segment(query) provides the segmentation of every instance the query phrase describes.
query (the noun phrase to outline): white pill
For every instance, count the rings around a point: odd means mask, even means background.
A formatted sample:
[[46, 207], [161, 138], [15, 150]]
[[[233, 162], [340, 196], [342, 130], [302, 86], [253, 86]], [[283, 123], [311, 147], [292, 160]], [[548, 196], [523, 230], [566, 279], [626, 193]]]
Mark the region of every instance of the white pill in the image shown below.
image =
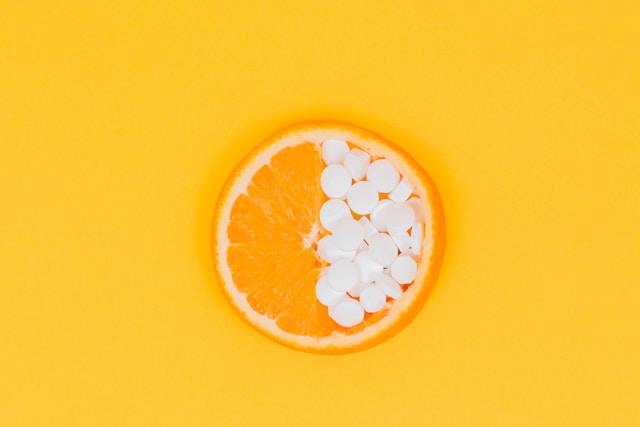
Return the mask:
[[392, 234], [391, 236], [395, 243], [401, 253], [407, 251], [411, 246], [411, 238], [410, 234], [406, 231], [401, 231]]
[[413, 255], [420, 255], [421, 251], [424, 234], [423, 225], [420, 223], [415, 223], [411, 230], [411, 247]]
[[322, 147], [322, 155], [324, 162], [328, 165], [338, 163], [342, 163], [349, 152], [349, 148], [347, 144], [344, 140], [330, 139], [323, 142]]
[[370, 163], [370, 155], [360, 149], [354, 148], [347, 154], [344, 160], [344, 165], [350, 172], [354, 180], [358, 181], [363, 179]]
[[394, 202], [388, 199], [384, 199], [379, 201], [377, 205], [373, 210], [370, 216], [371, 217], [371, 221], [374, 226], [377, 230], [381, 232], [386, 231], [386, 227], [384, 221], [384, 214], [387, 208], [393, 204]]
[[371, 222], [366, 216], [362, 216], [358, 221], [362, 227], [363, 228], [364, 236], [365, 240], [369, 237], [377, 233], [378, 232], [375, 227]]
[[352, 218], [342, 218], [335, 223], [333, 234], [333, 240], [338, 248], [347, 251], [357, 250], [363, 241], [364, 235], [363, 229], [359, 222]]
[[425, 208], [423, 203], [421, 199], [417, 197], [411, 197], [410, 199], [406, 201], [407, 205], [411, 206], [415, 213], [415, 220], [418, 221], [423, 221], [425, 216]]
[[402, 295], [403, 291], [400, 285], [391, 277], [383, 272], [382, 274], [378, 275], [374, 282], [378, 287], [384, 291], [386, 295], [393, 299], [398, 299]]
[[338, 220], [345, 218], [351, 218], [351, 212], [347, 203], [342, 200], [336, 199], [329, 199], [322, 206], [319, 213], [320, 222], [324, 228], [330, 231], [333, 231], [334, 227]]
[[364, 308], [355, 300], [350, 298], [346, 298], [335, 305], [329, 308], [329, 315], [335, 322], [344, 327], [351, 327], [361, 323], [364, 319]]
[[411, 283], [414, 280], [417, 269], [417, 265], [415, 260], [411, 256], [405, 255], [400, 255], [394, 262], [390, 267], [391, 277], [395, 280], [402, 285]]
[[370, 251], [367, 250], [359, 253], [354, 257], [353, 263], [357, 266], [358, 270], [358, 280], [364, 282], [372, 282], [383, 270], [383, 266], [375, 261], [371, 256]]
[[359, 271], [356, 265], [351, 262], [344, 260], [339, 260], [328, 267], [327, 280], [330, 287], [335, 290], [341, 292], [347, 292], [357, 284]]
[[368, 215], [377, 205], [379, 196], [375, 187], [370, 183], [366, 181], [358, 181], [349, 189], [347, 197], [348, 204], [352, 211], [360, 215]]
[[385, 267], [389, 267], [398, 256], [398, 248], [392, 238], [387, 233], [378, 233], [368, 238], [369, 251], [373, 260]]
[[400, 179], [399, 173], [393, 165], [387, 159], [379, 159], [372, 163], [367, 170], [366, 174], [367, 180], [375, 186], [379, 192], [386, 193], [390, 192], [397, 186]]
[[358, 281], [354, 287], [348, 291], [348, 294], [353, 297], [359, 297], [360, 294], [363, 289], [367, 287], [370, 283]]
[[373, 285], [370, 285], [361, 291], [360, 296], [360, 303], [366, 312], [373, 313], [378, 311], [383, 308], [386, 301], [386, 295], [384, 291], [377, 286]]
[[404, 203], [399, 203], [388, 206], [384, 211], [383, 216], [384, 227], [392, 234], [402, 231], [408, 230], [415, 222], [415, 214], [412, 208], [408, 205]]
[[345, 293], [337, 291], [329, 286], [327, 275], [319, 277], [316, 286], [316, 296], [320, 303], [326, 306], [331, 306], [335, 304], [341, 300], [345, 297]]
[[351, 175], [343, 165], [337, 164], [331, 164], [324, 169], [321, 174], [321, 187], [324, 193], [330, 198], [342, 198], [346, 196], [351, 186], [352, 180]]
[[413, 192], [414, 186], [404, 177], [391, 193], [390, 192], [388, 198], [397, 203], [402, 203], [406, 201]]
[[333, 263], [334, 262], [341, 259], [349, 261], [353, 260], [356, 254], [356, 250], [345, 251], [337, 247], [334, 241], [334, 237], [331, 235], [327, 235], [320, 239], [317, 246], [317, 252], [321, 259], [329, 263]]

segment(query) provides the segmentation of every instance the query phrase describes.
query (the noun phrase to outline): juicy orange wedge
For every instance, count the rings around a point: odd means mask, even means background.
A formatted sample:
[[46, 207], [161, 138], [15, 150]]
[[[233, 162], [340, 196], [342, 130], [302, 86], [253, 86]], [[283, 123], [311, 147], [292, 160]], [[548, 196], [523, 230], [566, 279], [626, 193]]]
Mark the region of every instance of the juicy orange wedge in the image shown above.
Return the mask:
[[[361, 128], [343, 123], [325, 122], [312, 122], [294, 125], [277, 133], [255, 147], [235, 169], [225, 183], [217, 203], [213, 220], [212, 251], [216, 277], [223, 294], [235, 311], [255, 329], [277, 342], [295, 349], [322, 354], [338, 354], [364, 350], [388, 339], [408, 324], [424, 304], [433, 287], [440, 268], [444, 247], [444, 220], [442, 204], [435, 184], [425, 171], [407, 154], [395, 145], [375, 134]], [[375, 313], [367, 313], [362, 323], [349, 328], [342, 327], [329, 317], [327, 310], [316, 298], [315, 287], [322, 270], [327, 264], [316, 253], [317, 241], [327, 233], [319, 223], [319, 209], [327, 199], [320, 186], [320, 178], [324, 165], [321, 154], [322, 142], [329, 139], [340, 139], [379, 158], [385, 158], [415, 184], [414, 193], [422, 200], [425, 214], [425, 233], [415, 279], [397, 300], [388, 301], [383, 309]]]

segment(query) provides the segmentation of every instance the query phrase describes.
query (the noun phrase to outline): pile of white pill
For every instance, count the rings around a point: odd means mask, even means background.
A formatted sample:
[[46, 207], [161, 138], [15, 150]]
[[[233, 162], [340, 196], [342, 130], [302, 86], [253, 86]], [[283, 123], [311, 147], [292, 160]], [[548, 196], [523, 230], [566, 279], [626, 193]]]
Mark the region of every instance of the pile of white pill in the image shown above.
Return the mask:
[[338, 324], [344, 327], [352, 327], [362, 322], [366, 313], [374, 313], [382, 309], [389, 300], [399, 299], [403, 292], [403, 286], [410, 285], [414, 280], [424, 235], [424, 216], [421, 199], [413, 193], [414, 187], [388, 160], [381, 158], [372, 159], [372, 155], [358, 148], [350, 148], [345, 140], [328, 139], [322, 143], [322, 157], [326, 166], [321, 175], [321, 188], [328, 198], [319, 211], [320, 223], [330, 233], [318, 240], [317, 253], [328, 265], [321, 273], [316, 286], [316, 295], [320, 303], [328, 307], [329, 316]]

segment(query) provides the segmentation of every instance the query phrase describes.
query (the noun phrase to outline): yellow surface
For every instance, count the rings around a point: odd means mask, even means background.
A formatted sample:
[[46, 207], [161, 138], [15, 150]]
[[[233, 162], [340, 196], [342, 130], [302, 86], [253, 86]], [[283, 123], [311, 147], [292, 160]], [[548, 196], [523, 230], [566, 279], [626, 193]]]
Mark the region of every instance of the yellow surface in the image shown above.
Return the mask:
[[[259, 2], [243, 0], [204, 2], [49, 2], [0, 0], [0, 426], [19, 426], [635, 426], [640, 425], [640, 50], [640, 7], [635, 1], [395, 1]], [[403, 145], [432, 175], [441, 189], [448, 222], [448, 244], [441, 278], [425, 309], [407, 329], [385, 344], [365, 352], [342, 357], [324, 357], [291, 351], [260, 336], [233, 313], [216, 287], [209, 258], [209, 229], [216, 195], [230, 169], [259, 139], [292, 122], [317, 118], [352, 121]]]

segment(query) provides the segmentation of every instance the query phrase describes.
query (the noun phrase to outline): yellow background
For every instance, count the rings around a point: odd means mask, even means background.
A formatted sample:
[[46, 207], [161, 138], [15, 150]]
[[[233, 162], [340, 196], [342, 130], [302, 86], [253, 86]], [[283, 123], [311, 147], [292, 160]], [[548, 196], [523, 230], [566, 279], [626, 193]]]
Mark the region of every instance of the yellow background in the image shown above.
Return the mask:
[[[565, 426], [640, 426], [640, 30], [640, 8], [635, 1], [279, 1], [49, 2], [0, 0], [0, 426]], [[218, 191], [231, 168], [255, 143], [285, 125], [305, 119], [343, 119], [368, 128], [402, 145], [430, 172], [440, 188], [446, 210], [448, 241], [442, 274], [433, 295], [416, 320], [394, 339], [364, 353], [326, 358], [292, 351], [261, 337], [232, 312], [216, 286], [209, 257], [210, 220]]]

